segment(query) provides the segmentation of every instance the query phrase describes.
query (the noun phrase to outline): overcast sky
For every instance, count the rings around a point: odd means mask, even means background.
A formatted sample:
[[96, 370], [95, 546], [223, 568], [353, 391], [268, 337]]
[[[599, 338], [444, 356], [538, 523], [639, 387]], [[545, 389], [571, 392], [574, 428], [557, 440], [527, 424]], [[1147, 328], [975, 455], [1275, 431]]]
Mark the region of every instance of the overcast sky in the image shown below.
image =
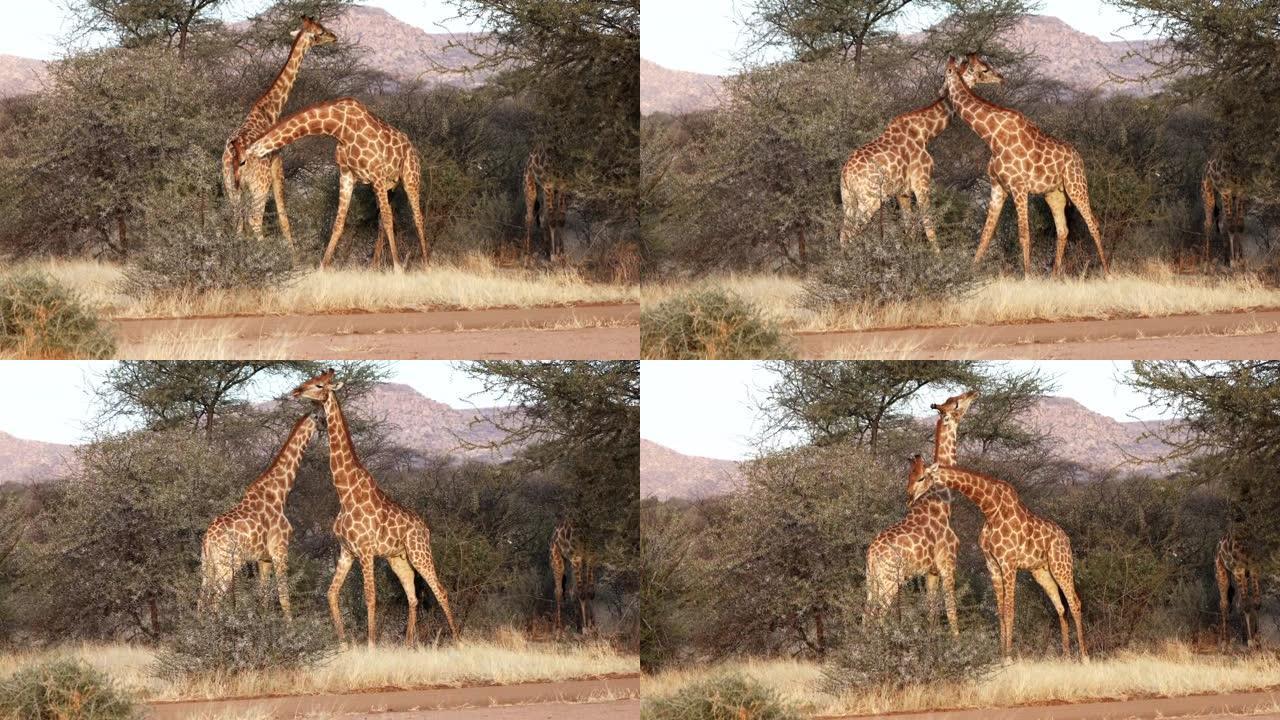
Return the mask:
[[[76, 443], [86, 439], [85, 425], [93, 414], [91, 389], [98, 381], [98, 376], [110, 366], [110, 362], [44, 361], [0, 361], [0, 386], [6, 387], [6, 395], [0, 407], [0, 431], [22, 438], [63, 443]], [[429, 398], [460, 409], [497, 405], [498, 399], [479, 394], [480, 386], [449, 361], [404, 361], [387, 363], [392, 372], [391, 381], [407, 384]], [[268, 400], [292, 389], [293, 381], [275, 380], [255, 387], [254, 400]]]
[[[755, 424], [754, 399], [763, 396], [772, 376], [758, 363], [747, 361], [643, 361], [642, 366], [642, 398], [641, 437], [686, 454], [740, 461], [754, 454], [750, 441], [761, 429]], [[1010, 361], [997, 364], [1023, 370], [1038, 365], [1055, 380], [1058, 388], [1053, 394], [1072, 398], [1091, 410], [1121, 421], [1162, 419], [1156, 409], [1144, 407], [1146, 399], [1118, 381], [1130, 369], [1130, 363], [1123, 361]], [[944, 399], [922, 398], [917, 413], [926, 414], [928, 403]]]
[[[737, 65], [734, 59], [746, 43], [737, 19], [749, 14], [749, 0], [643, 0], [641, 20], [641, 56], [668, 68], [721, 75], [733, 73]], [[1146, 38], [1143, 29], [1132, 27], [1130, 18], [1109, 4], [1095, 0], [1041, 0], [1039, 13], [1058, 17], [1076, 29], [1108, 41]], [[935, 12], [906, 10], [898, 27], [899, 31], [914, 32], [930, 25], [938, 19]], [[1052, 52], [1053, 48], [1043, 48], [1042, 53]]]
[[[4, 5], [4, 21], [0, 23], [0, 53], [40, 59], [51, 59], [61, 54], [58, 40], [69, 30], [62, 0], [24, 0], [20, 2], [5, 0]], [[460, 32], [468, 29], [466, 25], [455, 19], [456, 9], [440, 0], [364, 0], [358, 4], [382, 8], [400, 20], [431, 32]], [[270, 4], [265, 0], [230, 0], [225, 20], [242, 20]]]

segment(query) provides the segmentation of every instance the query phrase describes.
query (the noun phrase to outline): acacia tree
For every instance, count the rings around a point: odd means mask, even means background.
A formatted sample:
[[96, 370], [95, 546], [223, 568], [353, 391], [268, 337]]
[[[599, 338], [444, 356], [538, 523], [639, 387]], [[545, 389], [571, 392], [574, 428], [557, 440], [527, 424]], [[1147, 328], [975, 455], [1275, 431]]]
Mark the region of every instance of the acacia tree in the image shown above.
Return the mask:
[[929, 0], [755, 0], [747, 22], [748, 29], [754, 35], [752, 43], [755, 49], [781, 47], [789, 50], [796, 59], [806, 61], [836, 56], [845, 61], [851, 61], [856, 69], [860, 70], [867, 47], [891, 36], [889, 26], [907, 7], [933, 5]]
[[123, 47], [133, 47], [161, 43], [168, 48], [175, 48], [180, 59], [185, 59], [189, 39], [193, 33], [216, 22], [213, 16], [223, 6], [227, 4], [226, 0], [74, 0], [68, 3], [68, 8], [77, 20], [76, 33], [81, 35], [105, 33], [114, 36]]

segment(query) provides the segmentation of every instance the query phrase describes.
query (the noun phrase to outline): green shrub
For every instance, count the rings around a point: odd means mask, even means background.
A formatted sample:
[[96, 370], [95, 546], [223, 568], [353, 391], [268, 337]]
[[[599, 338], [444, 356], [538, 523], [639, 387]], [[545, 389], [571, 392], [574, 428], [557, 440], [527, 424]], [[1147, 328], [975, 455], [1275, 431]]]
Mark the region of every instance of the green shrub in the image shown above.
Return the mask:
[[181, 624], [158, 655], [150, 669], [154, 676], [166, 680], [217, 674], [223, 675], [262, 670], [304, 668], [321, 664], [336, 655], [339, 649], [333, 630], [327, 620], [312, 616], [295, 617], [291, 624], [285, 622], [272, 589], [256, 598], [239, 597], [237, 607], [230, 607], [229, 599], [218, 609], [198, 615]]
[[865, 627], [851, 624], [842, 646], [829, 654], [824, 671], [826, 689], [837, 693], [857, 688], [888, 685], [898, 688], [938, 682], [956, 682], [977, 678], [996, 665], [999, 657], [997, 643], [991, 635], [976, 631], [965, 631], [956, 639], [942, 623], [932, 628], [919, 617], [915, 621], [893, 622]]
[[762, 316], [757, 308], [733, 294], [719, 291], [703, 291], [676, 296], [643, 313], [641, 319], [641, 354], [646, 359], [731, 359], [786, 358], [791, 356], [791, 350], [776, 325]]
[[969, 246], [959, 242], [947, 242], [946, 232], [939, 232], [940, 252], [934, 252], [918, 228], [905, 228], [898, 222], [886, 221], [883, 226], [873, 222], [845, 248], [836, 247], [816, 268], [806, 283], [808, 305], [817, 309], [867, 303], [877, 305], [925, 300], [947, 300], [960, 297], [973, 290], [979, 279], [974, 269]]
[[783, 701], [770, 689], [757, 682], [738, 675], [725, 675], [689, 685], [672, 696], [647, 701], [642, 707], [641, 720], [791, 720], [800, 718], [801, 714]]
[[115, 687], [105, 675], [80, 660], [62, 659], [20, 669], [11, 676], [0, 681], [0, 718], [15, 720], [45, 720], [63, 718], [75, 718], [79, 720], [127, 720], [140, 717], [140, 713], [127, 695]]
[[110, 357], [115, 351], [114, 339], [99, 317], [86, 307], [74, 293], [44, 274], [25, 272], [4, 277], [0, 282], [0, 350], [28, 358], [47, 358], [52, 359], [83, 358], [96, 359]]

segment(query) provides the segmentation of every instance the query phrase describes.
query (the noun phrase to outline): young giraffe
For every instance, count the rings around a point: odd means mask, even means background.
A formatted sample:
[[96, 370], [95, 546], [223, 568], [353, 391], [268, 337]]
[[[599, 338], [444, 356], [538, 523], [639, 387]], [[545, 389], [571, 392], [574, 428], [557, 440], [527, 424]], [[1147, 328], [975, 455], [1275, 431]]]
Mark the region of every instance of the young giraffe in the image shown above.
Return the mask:
[[216, 606], [221, 597], [232, 590], [235, 574], [245, 562], [257, 561], [259, 570], [258, 581], [265, 588], [274, 569], [280, 605], [287, 620], [292, 620], [288, 591], [287, 558], [292, 528], [284, 512], [286, 500], [293, 486], [305, 447], [317, 431], [317, 420], [309, 413], [296, 422], [288, 438], [268, 468], [248, 487], [242, 500], [232, 509], [214, 520], [205, 533], [202, 544], [202, 591], [197, 605], [201, 611], [207, 602]]
[[353, 98], [342, 98], [311, 106], [277, 123], [246, 149], [247, 156], [262, 158], [309, 135], [327, 135], [337, 139], [336, 162], [340, 172], [339, 203], [333, 229], [321, 265], [322, 269], [329, 266], [344, 228], [352, 192], [357, 182], [372, 184], [378, 205], [381, 228], [374, 261], [377, 265], [383, 238], [388, 243], [395, 271], [402, 271], [397, 251], [392, 210], [387, 194], [402, 182], [408, 198], [421, 248], [425, 267], [430, 256], [420, 204], [421, 168], [419, 155], [407, 135], [377, 118], [359, 101]]
[[[879, 618], [895, 600], [903, 582], [922, 574], [926, 575], [926, 594], [930, 623], [938, 614], [937, 592], [940, 579], [943, 588], [948, 622], [953, 635], [959, 635], [953, 584], [959, 540], [949, 525], [951, 509], [949, 491], [925, 494], [911, 503], [906, 518], [878, 534], [868, 548], [866, 571], [868, 587], [864, 623], [870, 618]], [[940, 414], [936, 423], [934, 463], [955, 465], [958, 425], [977, 394], [975, 390], [929, 406]], [[915, 455], [909, 476], [908, 497], [913, 497], [916, 486], [922, 479], [925, 467], [922, 456]]]
[[303, 16], [301, 30], [297, 31], [287, 60], [268, 89], [253, 105], [246, 119], [226, 143], [222, 160], [224, 190], [236, 215], [237, 231], [242, 231], [246, 215], [244, 200], [245, 190], [248, 195], [247, 219], [255, 235], [261, 237], [269, 189], [273, 191], [280, 229], [291, 246], [293, 241], [284, 201], [283, 188], [284, 180], [282, 160], [278, 155], [267, 159], [254, 157], [244, 162], [243, 150], [278, 121], [298, 74], [302, 59], [312, 47], [335, 42], [337, 37], [313, 19]]
[[1243, 234], [1245, 216], [1247, 209], [1247, 195], [1242, 183], [1226, 171], [1225, 164], [1220, 157], [1213, 157], [1205, 165], [1201, 186], [1201, 190], [1204, 209], [1204, 240], [1201, 261], [1208, 263], [1210, 256], [1211, 242], [1216, 228], [1215, 211], [1221, 209], [1220, 219], [1227, 247], [1227, 265], [1231, 266], [1243, 251], [1243, 245], [1237, 243], [1237, 238]]
[[1223, 646], [1227, 646], [1227, 624], [1231, 598], [1230, 591], [1233, 583], [1236, 591], [1236, 602], [1244, 621], [1245, 629], [1246, 647], [1253, 647], [1260, 644], [1257, 633], [1256, 612], [1261, 597], [1259, 576], [1255, 565], [1233, 532], [1229, 531], [1218, 543], [1215, 555], [1215, 573], [1219, 594], [1220, 624], [1219, 640]]
[[553, 261], [561, 257], [564, 251], [562, 234], [566, 215], [567, 193], [564, 182], [550, 171], [547, 155], [543, 149], [537, 148], [529, 154], [524, 175], [524, 194], [526, 203], [524, 253], [526, 260], [532, 257], [532, 229], [535, 219], [535, 210], [538, 206], [538, 187], [542, 187], [543, 201], [536, 219], [546, 234], [548, 242], [548, 258]]
[[[988, 145], [992, 154], [988, 166], [991, 193], [987, 216], [974, 259], [976, 265], [986, 252], [994, 234], [1007, 196], [1012, 196], [1018, 219], [1019, 237], [1023, 258], [1024, 276], [1031, 273], [1031, 253], [1028, 208], [1028, 194], [1043, 194], [1052, 212], [1057, 234], [1054, 274], [1060, 276], [1068, 234], [1065, 210], [1069, 198], [1083, 218], [1095, 243], [1103, 271], [1107, 272], [1107, 262], [1098, 226], [1090, 208], [1083, 160], [1074, 147], [1046, 134], [1020, 112], [996, 105], [980, 97], [967, 86], [961, 77], [962, 67], [954, 58], [948, 58], [945, 89], [946, 97], [959, 115]], [[968, 64], [984, 63], [975, 52], [967, 57]]]
[[390, 499], [378, 486], [369, 472], [363, 467], [355, 450], [336, 393], [343, 384], [334, 382], [334, 370], [330, 370], [297, 386], [292, 396], [309, 399], [322, 407], [326, 417], [331, 474], [342, 507], [332, 527], [341, 547], [335, 573], [328, 591], [328, 600], [332, 619], [340, 642], [345, 639], [339, 604], [339, 593], [354, 560], [359, 560], [363, 577], [363, 588], [367, 612], [367, 641], [371, 649], [376, 642], [376, 613], [375, 560], [384, 556], [403, 586], [408, 602], [406, 645], [416, 644], [417, 601], [414, 570], [423, 577], [437, 599], [446, 618], [452, 636], [456, 639], [457, 631], [445, 589], [437, 576], [431, 552], [429, 528], [420, 516]]
[[550, 565], [552, 570], [556, 608], [555, 628], [558, 633], [563, 627], [561, 610], [566, 588], [565, 580], [566, 574], [565, 558], [569, 560], [571, 572], [567, 592], [579, 606], [580, 631], [586, 633], [594, 624], [592, 601], [594, 597], [595, 573], [594, 563], [574, 540], [573, 527], [570, 520], [564, 519], [555, 528], [552, 535], [549, 550]]
[[980, 533], [980, 543], [992, 580], [998, 608], [1002, 652], [1006, 658], [1012, 656], [1012, 640], [1015, 612], [1016, 574], [1019, 569], [1027, 569], [1049, 597], [1057, 612], [1060, 624], [1063, 655], [1070, 655], [1069, 630], [1060, 593], [1065, 597], [1074, 621], [1081, 660], [1087, 660], [1087, 650], [1082, 630], [1081, 607], [1073, 582], [1073, 562], [1069, 537], [1057, 524], [1033, 513], [1020, 502], [1016, 490], [1006, 482], [961, 469], [934, 464], [927, 468], [923, 479], [917, 486], [914, 497], [918, 498], [933, 487], [944, 486], [962, 493], [976, 504], [986, 519]]
[[[841, 170], [840, 189], [844, 217], [839, 240], [843, 246], [867, 224], [888, 197], [897, 196], [904, 222], [909, 225], [912, 193], [921, 212], [921, 220], [927, 239], [936, 252], [938, 246], [930, 206], [930, 185], [934, 162], [927, 148], [928, 143], [947, 127], [951, 112], [944, 98], [940, 98], [929, 105], [894, 117], [880, 136], [852, 152]], [[970, 63], [966, 61], [960, 72], [966, 85], [1003, 83], [1003, 77], [986, 63]]]

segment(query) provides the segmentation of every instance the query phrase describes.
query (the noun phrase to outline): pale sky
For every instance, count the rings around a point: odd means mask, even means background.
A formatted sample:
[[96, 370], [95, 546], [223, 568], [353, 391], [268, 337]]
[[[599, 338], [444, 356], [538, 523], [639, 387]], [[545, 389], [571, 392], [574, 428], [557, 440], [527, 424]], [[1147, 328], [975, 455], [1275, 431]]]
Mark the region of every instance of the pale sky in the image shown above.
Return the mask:
[[[6, 2], [4, 23], [0, 23], [0, 53], [47, 60], [60, 56], [59, 39], [69, 28], [62, 0], [27, 0], [23, 2]], [[466, 31], [467, 27], [455, 19], [456, 9], [440, 0], [364, 0], [358, 4], [382, 8], [400, 20], [434, 33]], [[231, 0], [225, 19], [233, 21], [243, 19], [268, 6], [267, 0]]]
[[[718, 75], [732, 74], [738, 66], [734, 58], [746, 43], [738, 20], [750, 14], [750, 0], [643, 0], [641, 20], [641, 56], [668, 68]], [[1146, 38], [1145, 29], [1131, 27], [1130, 17], [1101, 0], [1042, 0], [1038, 13], [1058, 17], [1074, 28], [1108, 41]], [[926, 28], [938, 19], [935, 12], [906, 10], [898, 29], [910, 33]]]
[[[0, 430], [20, 438], [62, 443], [77, 443], [87, 439], [86, 423], [93, 415], [91, 388], [96, 384], [97, 377], [112, 363], [105, 361], [0, 361], [0, 385], [6, 388], [5, 402], [0, 405]], [[388, 381], [407, 384], [429, 398], [460, 409], [497, 405], [497, 398], [478, 394], [481, 386], [448, 361], [403, 361], [387, 363], [392, 375]], [[274, 380], [255, 388], [254, 400], [268, 400], [292, 389], [293, 380]]]
[[[755, 454], [751, 441], [761, 429], [755, 424], [754, 399], [762, 397], [773, 375], [754, 361], [642, 361], [641, 437], [685, 454], [731, 460], [742, 460]], [[1037, 365], [1056, 381], [1058, 388], [1053, 394], [1071, 398], [1092, 410], [1121, 421], [1162, 419], [1157, 409], [1147, 407], [1144, 397], [1117, 380], [1131, 368], [1128, 361], [1006, 361], [998, 364], [1022, 371]], [[922, 399], [919, 414], [925, 414], [928, 403], [937, 400]]]

